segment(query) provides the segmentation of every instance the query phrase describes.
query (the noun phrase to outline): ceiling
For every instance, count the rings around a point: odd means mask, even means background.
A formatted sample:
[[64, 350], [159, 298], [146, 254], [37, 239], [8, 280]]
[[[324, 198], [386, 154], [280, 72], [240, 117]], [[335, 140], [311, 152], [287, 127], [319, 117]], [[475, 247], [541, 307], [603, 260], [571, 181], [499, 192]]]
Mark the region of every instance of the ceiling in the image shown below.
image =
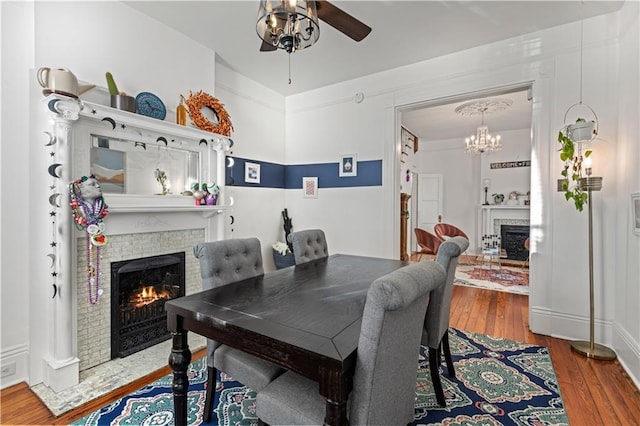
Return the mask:
[[[403, 111], [401, 115], [401, 122], [407, 129], [420, 138], [421, 142], [438, 141], [450, 139], [459, 139], [462, 146], [464, 138], [476, 133], [476, 129], [481, 123], [482, 115], [467, 115], [463, 116], [455, 112], [455, 108], [471, 100], [469, 99], [458, 99], [449, 103], [445, 102], [434, 106], [428, 106], [418, 107], [408, 111]], [[485, 123], [488, 127], [491, 134], [498, 134], [506, 131], [526, 129], [531, 128], [532, 108], [527, 89], [506, 93], [497, 92], [486, 96], [472, 98], [473, 101], [498, 98], [512, 100], [512, 104], [508, 109], [485, 114]]]
[[[316, 44], [304, 50], [288, 55], [285, 51], [259, 52], [261, 41], [255, 31], [259, 0], [211, 1], [124, 1], [128, 5], [180, 32], [217, 53], [217, 60], [233, 70], [285, 96], [303, 92], [340, 82], [430, 59], [458, 51], [598, 15], [612, 12], [622, 7], [623, 1], [434, 1], [397, 1], [393, 0], [355, 1], [337, 0], [330, 2], [372, 27], [372, 32], [361, 42], [356, 42], [320, 20], [320, 38]], [[480, 121], [479, 117], [461, 117], [454, 113], [455, 105], [417, 110], [403, 115], [403, 122], [419, 137], [444, 139], [474, 132]], [[514, 96], [514, 107], [487, 120], [489, 127], [507, 130], [511, 126], [530, 125], [530, 108], [526, 95]], [[292, 83], [288, 84], [289, 58]], [[526, 110], [527, 116], [515, 116]], [[436, 129], [432, 123], [439, 123]]]
[[617, 10], [622, 6], [622, 1], [504, 1], [349, 1], [337, 0], [332, 3], [373, 28], [372, 32], [361, 42], [355, 42], [320, 20], [320, 38], [315, 45], [291, 55], [292, 84], [288, 84], [288, 60], [286, 51], [259, 52], [261, 41], [255, 31], [259, 0], [237, 0], [233, 1], [126, 1], [125, 3], [214, 50], [219, 60], [234, 70], [285, 96], [444, 55], [484, 44]]

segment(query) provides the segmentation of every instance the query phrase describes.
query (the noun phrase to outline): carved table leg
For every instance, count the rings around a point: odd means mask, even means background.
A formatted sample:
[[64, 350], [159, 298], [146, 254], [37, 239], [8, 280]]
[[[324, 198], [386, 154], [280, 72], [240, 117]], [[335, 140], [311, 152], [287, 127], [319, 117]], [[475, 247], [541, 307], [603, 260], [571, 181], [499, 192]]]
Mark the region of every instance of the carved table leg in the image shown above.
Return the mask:
[[191, 354], [187, 342], [187, 331], [179, 330], [171, 333], [173, 344], [171, 353], [169, 357], [169, 365], [173, 371], [173, 383], [172, 387], [174, 396], [174, 406], [175, 424], [178, 426], [187, 426], [187, 406], [188, 400], [187, 396], [189, 383], [187, 373], [191, 358]]
[[326, 403], [324, 425], [339, 426], [348, 425], [347, 412], [347, 400], [349, 393], [350, 384], [351, 380], [349, 375], [344, 373], [340, 370], [334, 370], [320, 367], [320, 381], [319, 386], [320, 390], [320, 394], [326, 398]]
[[324, 424], [325, 425], [337, 426], [348, 425], [347, 415], [346, 410], [347, 405], [346, 400], [341, 402], [334, 402], [327, 398], [326, 404]]

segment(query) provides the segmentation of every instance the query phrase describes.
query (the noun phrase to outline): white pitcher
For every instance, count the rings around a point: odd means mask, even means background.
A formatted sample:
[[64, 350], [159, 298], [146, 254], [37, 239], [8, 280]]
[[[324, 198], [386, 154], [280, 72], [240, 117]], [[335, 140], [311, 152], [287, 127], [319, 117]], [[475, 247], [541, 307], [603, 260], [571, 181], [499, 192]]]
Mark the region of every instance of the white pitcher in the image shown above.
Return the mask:
[[41, 67], [37, 73], [37, 78], [40, 85], [44, 88], [43, 92], [46, 96], [51, 93], [55, 93], [76, 98], [78, 97], [78, 82], [76, 76], [69, 70], [65, 68], [57, 68]]

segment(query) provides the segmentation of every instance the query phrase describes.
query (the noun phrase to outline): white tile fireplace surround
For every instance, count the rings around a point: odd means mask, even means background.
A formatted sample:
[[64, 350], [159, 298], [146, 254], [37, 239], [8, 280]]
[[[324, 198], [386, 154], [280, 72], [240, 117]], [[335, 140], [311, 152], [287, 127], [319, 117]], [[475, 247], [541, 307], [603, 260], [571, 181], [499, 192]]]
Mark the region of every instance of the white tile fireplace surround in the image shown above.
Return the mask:
[[[111, 360], [111, 286], [110, 263], [124, 260], [180, 252], [185, 252], [185, 276], [186, 294], [191, 294], [201, 290], [199, 264], [193, 253], [193, 246], [205, 240], [206, 229], [201, 225], [209, 220], [196, 212], [154, 214], [150, 213], [111, 213], [105, 220], [109, 242], [101, 251], [101, 269], [100, 288], [104, 291], [95, 305], [89, 304], [86, 282], [86, 247], [84, 237], [77, 238], [77, 262], [76, 266], [77, 296], [75, 301], [77, 308], [77, 351], [80, 367], [80, 383], [57, 393], [44, 384], [34, 385], [33, 390], [56, 416], [61, 414], [167, 365], [171, 344], [169, 340], [124, 358]], [[189, 339], [190, 350], [195, 351], [205, 346], [205, 339], [191, 332]], [[192, 223], [201, 222], [199, 227], [192, 229], [170, 229], [186, 226], [185, 221]]]
[[204, 241], [204, 229], [195, 229], [118, 235], [109, 237], [109, 243], [103, 248], [100, 262], [102, 273], [100, 284], [103, 294], [95, 305], [89, 304], [86, 281], [86, 245], [83, 238], [77, 239], [77, 281], [78, 285], [77, 298], [77, 335], [78, 357], [80, 361], [80, 372], [100, 364], [111, 360], [111, 280], [110, 267], [111, 263], [131, 259], [181, 252], [185, 252], [185, 274], [186, 294], [192, 294], [201, 290], [199, 264], [192, 251], [194, 245]]
[[490, 205], [488, 206], [481, 206], [479, 213], [480, 231], [478, 238], [477, 247], [481, 247], [481, 240], [482, 235], [501, 235], [500, 228], [503, 225], [530, 225], [530, 206]]

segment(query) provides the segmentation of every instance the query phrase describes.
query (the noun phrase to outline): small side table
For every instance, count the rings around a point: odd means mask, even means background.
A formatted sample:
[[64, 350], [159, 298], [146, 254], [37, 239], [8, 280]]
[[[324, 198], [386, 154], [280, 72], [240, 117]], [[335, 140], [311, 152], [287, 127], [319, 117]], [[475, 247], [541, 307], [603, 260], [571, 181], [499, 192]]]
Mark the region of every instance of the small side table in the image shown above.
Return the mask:
[[502, 267], [501, 264], [501, 258], [506, 256], [506, 251], [501, 249], [500, 247], [484, 247], [479, 257], [480, 263], [480, 267], [484, 267], [488, 265], [488, 269], [493, 269], [493, 265], [497, 265], [497, 269], [500, 271]]

